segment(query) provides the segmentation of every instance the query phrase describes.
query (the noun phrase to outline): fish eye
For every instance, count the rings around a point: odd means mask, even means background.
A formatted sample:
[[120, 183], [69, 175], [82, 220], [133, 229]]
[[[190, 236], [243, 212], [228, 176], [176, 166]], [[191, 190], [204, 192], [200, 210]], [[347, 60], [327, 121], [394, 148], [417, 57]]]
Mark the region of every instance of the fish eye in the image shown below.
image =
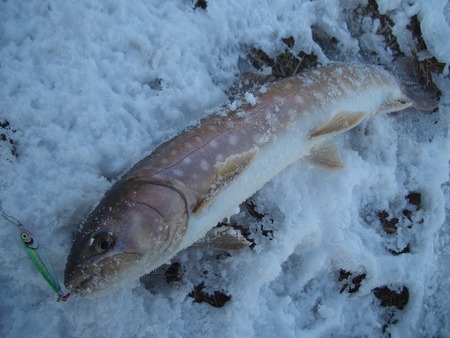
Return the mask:
[[112, 232], [107, 231], [103, 231], [97, 233], [92, 236], [91, 241], [91, 245], [96, 252], [101, 254], [106, 252], [107, 251], [112, 248], [115, 243], [115, 238]]

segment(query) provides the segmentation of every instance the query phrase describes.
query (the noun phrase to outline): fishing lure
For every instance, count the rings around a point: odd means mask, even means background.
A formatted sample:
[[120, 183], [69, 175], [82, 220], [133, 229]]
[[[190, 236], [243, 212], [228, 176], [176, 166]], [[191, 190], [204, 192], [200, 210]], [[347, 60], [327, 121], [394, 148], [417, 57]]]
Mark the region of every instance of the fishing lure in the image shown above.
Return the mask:
[[57, 302], [66, 301], [70, 297], [70, 293], [64, 294], [62, 290], [58, 279], [52, 264], [50, 260], [46, 257], [40, 248], [38, 243], [30, 231], [24, 228], [23, 224], [13, 217], [6, 214], [2, 211], [2, 215], [6, 220], [15, 225], [19, 228], [20, 234], [20, 238], [23, 244], [25, 249], [29, 256], [31, 260], [42, 276], [47, 282], [53, 290], [57, 295]]

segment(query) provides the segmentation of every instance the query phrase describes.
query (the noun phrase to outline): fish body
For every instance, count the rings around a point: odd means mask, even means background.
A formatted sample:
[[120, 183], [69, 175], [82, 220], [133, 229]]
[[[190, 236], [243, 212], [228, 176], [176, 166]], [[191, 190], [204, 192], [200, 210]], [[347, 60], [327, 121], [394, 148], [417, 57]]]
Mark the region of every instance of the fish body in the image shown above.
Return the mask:
[[271, 83], [253, 93], [247, 93], [248, 102], [233, 110], [229, 109], [209, 116], [158, 147], [123, 176], [106, 194], [75, 235], [65, 272], [65, 285], [80, 295], [112, 290], [125, 286], [169, 261], [175, 254], [200, 239], [218, 222], [235, 213], [238, 205], [287, 167], [302, 158], [330, 168], [342, 168], [337, 152], [330, 142], [335, 134], [351, 129], [372, 115], [400, 110], [413, 105], [394, 76], [380, 66], [354, 64], [334, 64]]

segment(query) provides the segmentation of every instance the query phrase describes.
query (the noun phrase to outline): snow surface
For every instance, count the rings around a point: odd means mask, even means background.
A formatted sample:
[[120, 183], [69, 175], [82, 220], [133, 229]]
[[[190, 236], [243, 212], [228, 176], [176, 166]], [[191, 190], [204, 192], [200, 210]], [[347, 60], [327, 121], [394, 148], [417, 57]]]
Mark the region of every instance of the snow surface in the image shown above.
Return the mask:
[[[393, 31], [404, 54], [413, 52], [413, 37], [406, 27], [410, 17], [417, 14], [429, 53], [447, 65], [446, 74], [435, 74], [435, 80], [443, 93], [438, 113], [431, 114], [409, 111], [373, 118], [337, 139], [347, 168], [334, 173], [300, 162], [288, 168], [257, 193], [252, 199], [264, 215], [263, 226], [272, 231], [273, 237], [262, 236], [257, 223], [241, 212], [234, 219], [249, 222], [257, 246], [218, 260], [215, 253], [193, 248], [184, 251], [175, 258], [184, 268], [183, 281], [171, 284], [159, 283], [149, 291], [138, 282], [127, 289], [99, 298], [71, 298], [67, 303], [56, 303], [54, 295], [26, 257], [15, 227], [1, 219], [0, 337], [25, 337], [31, 333], [37, 337], [178, 337], [189, 336], [244, 337], [318, 337], [381, 336], [391, 308], [382, 307], [372, 291], [375, 287], [409, 288], [409, 302], [403, 310], [394, 312], [397, 323], [386, 328], [395, 337], [449, 336], [450, 328], [449, 175], [450, 142], [448, 137], [450, 92], [447, 67], [450, 62], [450, 7], [446, 0], [378, 1], [380, 11], [396, 22]], [[71, 242], [71, 233], [121, 173], [161, 142], [227, 101], [226, 91], [236, 77], [249, 68], [246, 56], [251, 47], [261, 48], [272, 57], [285, 50], [282, 38], [295, 37], [294, 52], [315, 53], [321, 63], [337, 60], [390, 63], [392, 54], [376, 31], [380, 21], [365, 17], [358, 30], [349, 21], [348, 12], [364, 1], [264, 1], [250, 0], [208, 1], [207, 10], [193, 9], [193, 1], [122, 1], [94, 2], [82, 0], [76, 2], [54, 1], [3, 1], [0, 5], [0, 122], [8, 120], [12, 129], [4, 128], [0, 131], [14, 141], [19, 157], [11, 156], [12, 144], [0, 142], [0, 163], [1, 209], [21, 220], [40, 241], [61, 277]], [[411, 223], [403, 217], [396, 235], [384, 233], [376, 214], [383, 209], [397, 217], [408, 206], [405, 197], [411, 191], [421, 192], [422, 207], [413, 213]], [[223, 290], [233, 298], [220, 309], [194, 302], [187, 294], [203, 280], [209, 292]], [[338, 281], [340, 269], [367, 275], [357, 293], [339, 292], [343, 284]], [[316, 33], [337, 39], [336, 50], [325, 49], [312, 38]], [[394, 255], [387, 250], [400, 251], [409, 243], [411, 253]]]

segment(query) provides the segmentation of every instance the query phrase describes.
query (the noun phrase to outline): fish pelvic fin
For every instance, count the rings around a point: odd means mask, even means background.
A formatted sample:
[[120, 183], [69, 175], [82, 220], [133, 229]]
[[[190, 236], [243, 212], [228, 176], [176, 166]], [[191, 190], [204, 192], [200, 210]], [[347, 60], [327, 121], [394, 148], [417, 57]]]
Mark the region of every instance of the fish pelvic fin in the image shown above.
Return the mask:
[[339, 151], [337, 147], [334, 143], [330, 141], [326, 141], [312, 148], [309, 155], [304, 159], [308, 162], [316, 166], [328, 169], [336, 170], [344, 168], [344, 164], [340, 158]]
[[314, 138], [320, 136], [331, 134], [340, 133], [348, 130], [354, 127], [363, 121], [367, 114], [363, 112], [341, 112], [336, 114], [333, 118], [324, 125], [311, 133], [310, 138]]
[[216, 227], [207, 232], [206, 236], [192, 245], [198, 248], [204, 248], [221, 250], [230, 251], [236, 251], [244, 249], [251, 246], [252, 242], [248, 241], [239, 231], [230, 226], [219, 226], [221, 227]]
[[230, 156], [224, 161], [215, 165], [215, 178], [214, 183], [210, 190], [200, 201], [193, 210], [194, 214], [198, 213], [206, 206], [232, 181], [242, 174], [252, 162], [259, 150], [255, 147], [248, 151], [243, 153]]

